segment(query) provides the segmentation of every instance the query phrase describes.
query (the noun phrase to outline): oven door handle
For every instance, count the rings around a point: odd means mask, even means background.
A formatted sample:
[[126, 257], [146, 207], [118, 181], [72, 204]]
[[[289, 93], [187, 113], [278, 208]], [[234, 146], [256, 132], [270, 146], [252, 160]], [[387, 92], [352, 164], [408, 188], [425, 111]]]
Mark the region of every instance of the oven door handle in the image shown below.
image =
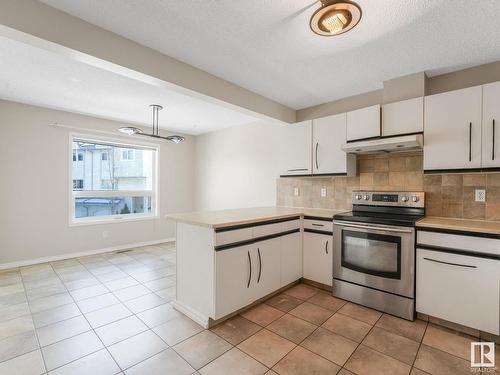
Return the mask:
[[412, 230], [406, 229], [398, 229], [385, 227], [373, 226], [354, 224], [343, 222], [337, 221], [333, 221], [333, 224], [345, 227], [349, 227], [362, 229], [375, 230], [398, 233], [412, 233]]

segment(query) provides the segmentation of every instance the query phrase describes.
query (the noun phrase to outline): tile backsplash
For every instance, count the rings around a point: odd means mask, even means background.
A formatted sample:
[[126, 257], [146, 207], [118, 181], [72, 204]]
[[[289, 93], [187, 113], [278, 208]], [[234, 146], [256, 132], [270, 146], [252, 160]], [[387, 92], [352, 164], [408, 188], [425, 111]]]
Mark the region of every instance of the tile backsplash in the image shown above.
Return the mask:
[[[500, 220], [500, 173], [433, 174], [423, 174], [423, 158], [421, 152], [406, 153], [363, 155], [358, 156], [357, 165], [358, 174], [354, 177], [337, 176], [333, 177], [285, 177], [277, 179], [277, 206], [304, 207], [347, 210], [351, 209], [351, 196], [353, 190], [408, 191], [426, 191], [426, 210], [428, 216], [437, 216], [473, 219]], [[475, 189], [482, 189], [486, 191], [486, 202], [475, 202]], [[321, 188], [326, 188], [326, 197], [321, 196]], [[293, 195], [296, 187], [299, 191], [299, 196]]]

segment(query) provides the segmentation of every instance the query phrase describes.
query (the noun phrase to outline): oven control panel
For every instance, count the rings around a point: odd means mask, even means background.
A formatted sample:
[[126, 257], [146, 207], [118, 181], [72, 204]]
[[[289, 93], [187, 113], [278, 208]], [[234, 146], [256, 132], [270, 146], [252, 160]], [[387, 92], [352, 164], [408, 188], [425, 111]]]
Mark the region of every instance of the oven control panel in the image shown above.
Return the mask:
[[354, 191], [352, 197], [352, 203], [359, 205], [388, 206], [408, 207], [421, 208], [425, 207], [425, 192], [391, 192], [383, 191], [385, 192], [373, 191]]

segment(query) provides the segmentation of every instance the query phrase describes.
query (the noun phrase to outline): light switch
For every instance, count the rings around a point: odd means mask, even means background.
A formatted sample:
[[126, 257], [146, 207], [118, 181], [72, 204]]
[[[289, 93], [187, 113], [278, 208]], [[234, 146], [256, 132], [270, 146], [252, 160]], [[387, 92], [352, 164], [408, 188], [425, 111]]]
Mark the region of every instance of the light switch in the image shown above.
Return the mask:
[[475, 192], [475, 201], [478, 202], [485, 202], [486, 194], [485, 190], [483, 189], [476, 189]]
[[294, 187], [294, 196], [299, 196], [299, 188], [298, 187]]
[[327, 195], [327, 189], [326, 187], [322, 187], [320, 192], [321, 196], [322, 197], [326, 197]]

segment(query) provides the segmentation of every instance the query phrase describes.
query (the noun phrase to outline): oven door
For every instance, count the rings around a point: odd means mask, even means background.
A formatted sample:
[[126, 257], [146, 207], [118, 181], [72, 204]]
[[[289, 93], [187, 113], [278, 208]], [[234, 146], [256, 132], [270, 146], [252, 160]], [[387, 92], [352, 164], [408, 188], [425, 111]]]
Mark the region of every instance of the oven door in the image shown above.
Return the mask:
[[414, 228], [357, 223], [352, 222], [334, 221], [334, 253], [333, 278], [412, 298], [414, 297], [414, 251], [415, 235]]

